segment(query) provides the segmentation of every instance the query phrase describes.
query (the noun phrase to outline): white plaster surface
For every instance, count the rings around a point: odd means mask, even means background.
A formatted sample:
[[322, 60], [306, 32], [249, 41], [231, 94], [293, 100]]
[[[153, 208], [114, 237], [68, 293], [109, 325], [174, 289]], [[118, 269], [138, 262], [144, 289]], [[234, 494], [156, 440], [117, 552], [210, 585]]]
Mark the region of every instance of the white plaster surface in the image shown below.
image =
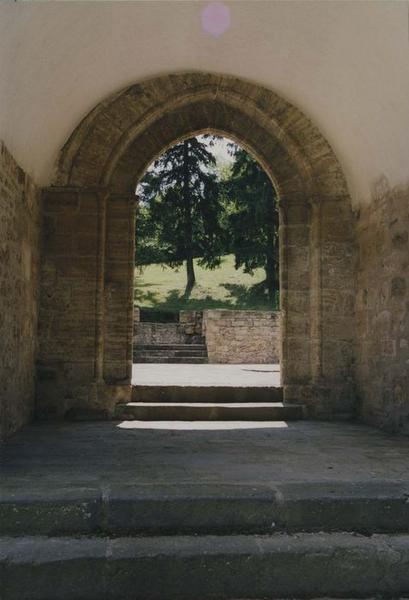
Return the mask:
[[42, 184], [50, 182], [59, 149], [84, 116], [101, 100], [124, 87], [145, 78], [176, 71], [193, 70], [213, 71], [242, 77], [271, 88], [304, 111], [316, 124], [335, 150], [345, 170], [355, 204], [368, 200], [372, 184], [384, 173], [391, 185], [404, 184], [408, 181], [409, 137], [409, 73], [408, 2], [404, 1], [304, 1], [249, 0], [225, 2], [231, 11], [231, 26], [217, 38], [202, 30], [200, 15], [207, 3], [198, 0], [152, 2], [21, 2], [0, 4], [0, 135], [23, 168]]

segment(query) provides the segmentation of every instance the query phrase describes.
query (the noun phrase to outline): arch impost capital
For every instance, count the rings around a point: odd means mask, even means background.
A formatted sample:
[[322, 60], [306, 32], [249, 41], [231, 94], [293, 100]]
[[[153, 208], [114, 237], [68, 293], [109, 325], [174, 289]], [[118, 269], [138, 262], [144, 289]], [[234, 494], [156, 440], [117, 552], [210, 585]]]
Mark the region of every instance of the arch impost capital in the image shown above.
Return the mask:
[[303, 194], [296, 193], [296, 194], [287, 195], [280, 198], [279, 205], [279, 210], [281, 222], [281, 225], [288, 225], [291, 220], [291, 215], [294, 211], [298, 212], [302, 212], [309, 209], [309, 205], [308, 198]]
[[295, 206], [305, 205], [308, 201], [309, 197], [305, 193], [296, 192], [284, 194], [280, 196], [280, 206], [283, 208]]

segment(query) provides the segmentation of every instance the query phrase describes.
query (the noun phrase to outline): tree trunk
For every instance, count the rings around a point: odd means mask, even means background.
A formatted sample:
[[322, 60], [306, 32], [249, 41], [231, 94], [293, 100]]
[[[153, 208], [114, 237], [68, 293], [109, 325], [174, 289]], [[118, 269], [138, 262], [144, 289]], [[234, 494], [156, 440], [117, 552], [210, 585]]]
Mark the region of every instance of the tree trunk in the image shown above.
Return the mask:
[[185, 247], [186, 269], [187, 281], [184, 296], [185, 300], [189, 298], [192, 290], [196, 282], [194, 269], [193, 256], [193, 244], [192, 221], [191, 203], [189, 185], [189, 166], [188, 143], [186, 139], [184, 142], [184, 162], [183, 167], [184, 171], [183, 188], [184, 211]]
[[184, 298], [187, 299], [189, 298], [192, 290], [196, 282], [195, 277], [193, 258], [192, 256], [191, 256], [187, 258], [186, 263], [187, 282], [184, 294]]

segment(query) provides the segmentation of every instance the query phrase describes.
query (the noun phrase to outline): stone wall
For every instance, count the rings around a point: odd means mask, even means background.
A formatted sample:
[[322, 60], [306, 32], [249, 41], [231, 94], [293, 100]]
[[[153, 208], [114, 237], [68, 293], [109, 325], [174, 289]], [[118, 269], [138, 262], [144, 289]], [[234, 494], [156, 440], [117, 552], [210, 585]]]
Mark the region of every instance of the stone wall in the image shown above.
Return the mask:
[[98, 245], [98, 195], [94, 193], [79, 193], [74, 190], [44, 190], [43, 195], [43, 221], [39, 329], [39, 346], [37, 408], [41, 414], [64, 414], [76, 401], [88, 406], [90, 391], [89, 382], [95, 378], [96, 321], [96, 302], [98, 271], [97, 265]]
[[179, 314], [179, 323], [140, 322], [140, 312], [139, 308], [135, 307], [134, 312], [134, 329], [133, 342], [134, 346], [138, 345], [161, 344], [173, 344], [202, 343], [202, 325], [203, 315], [202, 311], [192, 311], [182, 310]]
[[201, 336], [203, 332], [203, 311], [187, 310], [181, 310], [179, 314], [179, 321], [186, 335], [194, 335]]
[[278, 363], [280, 359], [280, 346], [281, 342], [280, 327], [280, 313], [264, 311], [238, 311], [220, 309], [222, 310], [205, 310], [203, 314], [204, 329], [209, 359], [209, 363], [234, 364], [259, 364]]
[[40, 195], [32, 180], [18, 166], [4, 145], [0, 142], [0, 438], [5, 438], [26, 423], [31, 417], [34, 407], [35, 366], [37, 331], [38, 289], [39, 240], [40, 220]]
[[132, 364], [132, 306], [134, 255], [134, 198], [109, 196], [104, 188], [77, 189], [52, 187], [43, 190], [44, 227], [42, 233], [42, 250], [40, 295], [37, 412], [42, 417], [81, 413], [88, 415], [107, 416], [117, 400], [130, 398]]
[[167, 344], [182, 344], [186, 343], [184, 330], [179, 323], [166, 323], [144, 322], [134, 321], [134, 345]]
[[359, 258], [357, 306], [357, 382], [362, 417], [368, 422], [387, 429], [409, 433], [409, 188], [390, 188], [386, 179], [382, 178], [375, 187], [372, 203], [360, 213], [358, 220]]

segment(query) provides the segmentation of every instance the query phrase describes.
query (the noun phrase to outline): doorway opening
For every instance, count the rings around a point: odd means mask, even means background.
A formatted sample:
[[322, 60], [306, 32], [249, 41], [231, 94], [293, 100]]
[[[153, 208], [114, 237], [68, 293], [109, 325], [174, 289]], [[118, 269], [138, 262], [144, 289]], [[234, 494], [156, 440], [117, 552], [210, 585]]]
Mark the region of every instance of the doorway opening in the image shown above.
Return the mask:
[[[252, 397], [269, 399], [280, 385], [280, 358], [281, 338], [279, 296], [279, 222], [278, 195], [268, 175], [253, 155], [232, 139], [211, 132], [182, 139], [167, 149], [150, 164], [136, 188], [137, 201], [135, 246], [133, 384], [142, 392], [142, 388], [162, 386], [162, 399], [166, 388], [172, 388], [172, 398], [188, 398], [195, 387], [194, 395], [230, 400], [247, 400]], [[144, 390], [144, 396], [154, 397], [155, 390]]]

